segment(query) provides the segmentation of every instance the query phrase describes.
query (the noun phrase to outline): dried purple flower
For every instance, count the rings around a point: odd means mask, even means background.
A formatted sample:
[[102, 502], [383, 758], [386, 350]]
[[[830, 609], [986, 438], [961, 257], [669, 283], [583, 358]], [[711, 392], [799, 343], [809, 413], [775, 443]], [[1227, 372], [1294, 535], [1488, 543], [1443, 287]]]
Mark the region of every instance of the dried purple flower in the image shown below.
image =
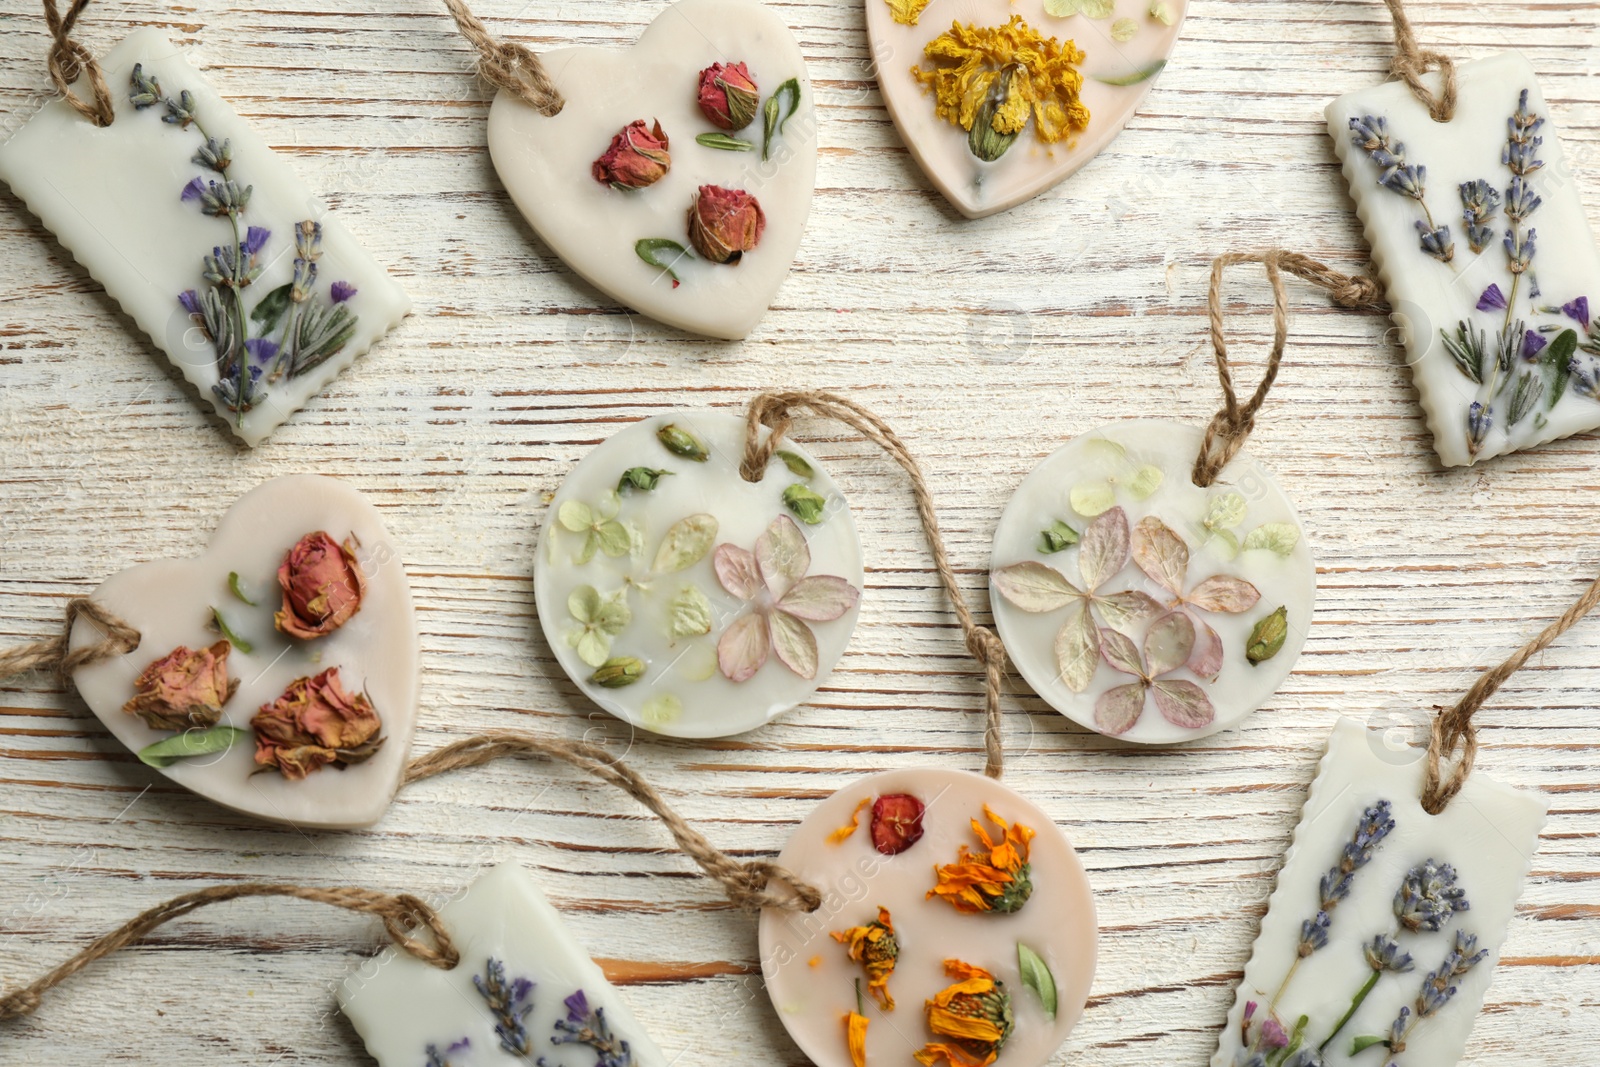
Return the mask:
[[206, 183], [202, 177], [196, 176], [184, 186], [180, 194], [180, 201], [186, 202], [200, 198], [205, 191]]
[[1409, 1030], [1412, 1012], [1408, 1006], [1401, 1006], [1396, 1018], [1391, 1027], [1389, 1043], [1391, 1055], [1397, 1055], [1405, 1050], [1405, 1037]]
[[258, 254], [270, 238], [272, 232], [264, 227], [254, 226], [249, 226], [246, 235], [241, 243], [241, 248], [247, 256], [254, 256]]
[[197, 151], [191, 162], [218, 173], [224, 173], [232, 162], [231, 149], [231, 140], [225, 139], [219, 142], [215, 138], [209, 137]]
[[1261, 1026], [1259, 1036], [1259, 1047], [1266, 1050], [1273, 1051], [1286, 1047], [1289, 1042], [1289, 1036], [1279, 1021], [1274, 1018], [1267, 1018]]
[[1426, 254], [1443, 262], [1449, 262], [1453, 259], [1454, 249], [1453, 241], [1448, 227], [1431, 228], [1419, 219], [1415, 224], [1419, 234], [1420, 246]]
[[1378, 803], [1365, 809], [1350, 841], [1343, 846], [1339, 863], [1321, 878], [1319, 909], [1324, 912], [1331, 912], [1349, 893], [1355, 872], [1370, 861], [1377, 847], [1395, 826], [1390, 802], [1381, 799]]
[[231, 179], [222, 182], [212, 181], [199, 194], [203, 213], [216, 217], [236, 217], [245, 210], [253, 190], [252, 186], [241, 187]]
[[523, 1022], [533, 1009], [531, 994], [536, 986], [523, 977], [507, 984], [504, 964], [491, 956], [487, 961], [485, 976], [473, 976], [474, 986], [487, 1002], [496, 1019], [495, 1030], [503, 1049], [516, 1055], [525, 1056], [531, 1053], [531, 1041]]
[[1600, 401], [1600, 365], [1591, 360], [1582, 360], [1575, 355], [1569, 362], [1568, 369], [1572, 379], [1572, 388], [1576, 393]]
[[357, 288], [346, 281], [334, 281], [330, 287], [330, 297], [334, 303], [344, 303], [357, 294]]
[[1480, 179], [1460, 184], [1459, 191], [1463, 206], [1463, 220], [1470, 248], [1475, 253], [1482, 252], [1492, 239], [1493, 231], [1486, 223], [1497, 212], [1500, 202], [1499, 192], [1488, 182]]
[[1534, 191], [1533, 187], [1520, 176], [1513, 176], [1506, 193], [1505, 212], [1507, 218], [1517, 223], [1526, 219], [1542, 205], [1542, 198]]
[[1423, 200], [1425, 195], [1426, 167], [1421, 165], [1405, 165], [1388, 168], [1379, 183], [1395, 192], [1419, 201]]
[[251, 338], [245, 341], [246, 350], [256, 363], [265, 366], [275, 358], [279, 350], [279, 344], [270, 340], [258, 338]]
[[165, 101], [168, 112], [161, 117], [163, 122], [185, 128], [196, 121], [196, 103], [191, 93], [187, 90], [183, 90], [176, 101], [168, 97]]
[[179, 294], [178, 300], [183, 308], [192, 316], [202, 316], [203, 313], [199, 297], [195, 289], [189, 289]]
[[[632, 1067], [633, 1062], [629, 1042], [614, 1035], [606, 1021], [603, 1008], [591, 1008], [583, 990], [579, 989], [564, 1000], [568, 1017], [555, 1023], [556, 1031], [551, 1037], [551, 1043], [556, 1045], [579, 1044], [588, 1046], [597, 1053], [596, 1067]], [[549, 1067], [542, 1056], [537, 1062], [540, 1067]]]
[[1505, 295], [1496, 282], [1491, 284], [1482, 292], [1475, 307], [1480, 311], [1494, 309], [1506, 309], [1508, 305]]
[[1470, 406], [1467, 419], [1469, 449], [1474, 455], [1480, 450], [1493, 423], [1493, 409], [1475, 400]]
[[137, 110], [143, 110], [159, 102], [164, 98], [158, 79], [154, 76], [144, 76], [141, 64], [135, 64], [131, 76], [130, 101]]
[[1573, 319], [1586, 329], [1589, 325], [1590, 319], [1589, 302], [1587, 296], [1580, 296], [1571, 301], [1562, 305], [1560, 309], [1562, 313]]
[[451, 1054], [470, 1048], [470, 1038], [463, 1037], [448, 1046], [442, 1054], [433, 1043], [426, 1046], [427, 1061], [424, 1067], [453, 1067], [449, 1058]]
[[1537, 361], [1538, 353], [1546, 347], [1548, 342], [1541, 334], [1533, 330], [1527, 330], [1524, 335], [1521, 350], [1522, 359], [1532, 362]]
[[1536, 229], [1530, 228], [1524, 233], [1515, 227], [1506, 232], [1506, 236], [1503, 242], [1509, 260], [1508, 269], [1514, 274], [1520, 274], [1527, 271], [1536, 251]]
[[1362, 948], [1367, 962], [1374, 971], [1392, 971], [1398, 973], [1410, 972], [1414, 966], [1412, 958], [1409, 954], [1402, 952], [1398, 943], [1393, 937], [1385, 934], [1378, 934]]
[[1404, 877], [1394, 899], [1393, 910], [1401, 925], [1411, 932], [1436, 932], [1443, 928], [1456, 913], [1469, 910], [1470, 902], [1465, 898], [1465, 889], [1456, 885], [1457, 873], [1450, 864], [1436, 864], [1432, 858], [1413, 867]]
[[1508, 121], [1508, 141], [1502, 153], [1502, 161], [1514, 174], [1525, 176], [1542, 167], [1544, 162], [1535, 158], [1537, 151], [1542, 144], [1542, 138], [1535, 136], [1545, 120], [1528, 111], [1528, 89], [1520, 92], [1518, 109]]
[[1305, 958], [1328, 943], [1328, 932], [1331, 926], [1331, 916], [1325, 911], [1319, 911], [1314, 918], [1302, 922], [1300, 938], [1297, 951], [1300, 958]]

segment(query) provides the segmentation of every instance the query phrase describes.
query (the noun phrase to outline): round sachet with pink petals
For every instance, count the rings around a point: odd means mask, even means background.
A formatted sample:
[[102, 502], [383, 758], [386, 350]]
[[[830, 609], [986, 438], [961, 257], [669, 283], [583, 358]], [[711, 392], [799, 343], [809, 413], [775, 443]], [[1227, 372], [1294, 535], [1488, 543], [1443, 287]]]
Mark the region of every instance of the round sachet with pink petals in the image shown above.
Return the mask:
[[609, 439], [580, 461], [555, 495], [541, 537], [535, 569], [536, 606], [543, 631], [561, 666], [582, 691], [608, 712], [650, 731], [681, 737], [720, 737], [755, 729], [811, 697], [843, 654], [855, 625], [863, 582], [862, 551], [852, 516], [839, 489], [811, 454], [787, 441], [758, 482], [741, 475], [746, 430], [743, 417], [718, 412], [676, 411], [639, 422]]
[[1163, 421], [1137, 420], [1109, 425], [1078, 437], [1049, 456], [1025, 479], [1000, 518], [991, 564], [991, 595], [997, 628], [1015, 668], [1046, 702], [1084, 727], [1131, 741], [1156, 744], [1190, 740], [1230, 727], [1268, 701], [1290, 674], [1307, 636], [1316, 587], [1314, 567], [1299, 518], [1271, 476], [1242, 450], [1209, 488], [1195, 485], [1190, 474], [1203, 437], [1199, 428]]

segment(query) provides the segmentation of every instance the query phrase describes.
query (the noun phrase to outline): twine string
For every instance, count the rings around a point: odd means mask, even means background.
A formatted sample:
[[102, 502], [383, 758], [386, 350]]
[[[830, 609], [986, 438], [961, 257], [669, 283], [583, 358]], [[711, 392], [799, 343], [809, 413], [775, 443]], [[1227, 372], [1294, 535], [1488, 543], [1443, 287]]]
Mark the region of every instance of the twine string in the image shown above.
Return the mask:
[[[0, 1021], [27, 1015], [38, 1009], [44, 994], [93, 962], [137, 942], [162, 925], [207, 905], [241, 898], [274, 896], [299, 898], [380, 917], [388, 935], [400, 948], [426, 963], [447, 970], [456, 966], [460, 957], [435, 911], [420, 899], [409, 894], [392, 895], [355, 887], [318, 888], [286, 884], [245, 883], [213, 886], [180, 896], [145, 911], [115, 930], [99, 938], [72, 957], [29, 984], [0, 997]], [[409, 931], [425, 927], [432, 933], [434, 945], [414, 938]]]
[[787, 910], [812, 912], [822, 905], [820, 892], [780, 865], [764, 861], [739, 862], [719, 850], [675, 812], [648, 781], [596, 745], [513, 731], [495, 731], [458, 741], [411, 762], [403, 780], [407, 784], [458, 769], [479, 766], [506, 757], [546, 757], [564, 761], [627, 792], [659, 818], [672, 835], [679, 849], [697, 863], [706, 874], [721, 884], [729, 901], [741, 908], [775, 907]]
[[[1453, 116], [1457, 100], [1457, 84], [1453, 60], [1441, 52], [1423, 49], [1419, 46], [1404, 6], [1404, 0], [1385, 0], [1393, 22], [1395, 47], [1395, 55], [1391, 63], [1391, 74], [1403, 80], [1419, 100], [1427, 107], [1432, 118], [1438, 122], [1449, 122]], [[1442, 92], [1435, 94], [1423, 80], [1422, 75], [1435, 70], [1442, 74]]]
[[[1433, 721], [1427, 753], [1422, 803], [1429, 814], [1438, 814], [1461, 790], [1472, 770], [1478, 745], [1472, 716], [1504, 683], [1534, 656], [1545, 650], [1600, 603], [1600, 577], [1597, 577], [1564, 614], [1552, 622], [1539, 634], [1499, 665], [1481, 675], [1463, 697], [1450, 709], [1441, 709]], [[1443, 763], [1454, 756], [1454, 763], [1447, 776], [1443, 772]]]
[[[1346, 275], [1304, 255], [1277, 248], [1261, 252], [1223, 254], [1212, 261], [1208, 299], [1210, 337], [1224, 400], [1223, 406], [1209, 422], [1191, 475], [1195, 485], [1208, 488], [1243, 446], [1254, 427], [1255, 419], [1278, 375], [1288, 334], [1287, 298], [1281, 274], [1286, 271], [1327, 291], [1334, 302], [1344, 307], [1381, 310], [1383, 297], [1377, 283], [1368, 277]], [[1273, 292], [1273, 340], [1265, 373], [1250, 398], [1241, 404], [1235, 390], [1223, 327], [1222, 281], [1225, 267], [1241, 263], [1262, 263]]]
[[[68, 602], [63, 630], [58, 636], [45, 640], [0, 650], [0, 681], [36, 670], [53, 670], [65, 684], [73, 671], [83, 666], [136, 650], [140, 643], [140, 635], [138, 631], [88, 598], [74, 598]], [[102, 632], [99, 640], [75, 650], [69, 649], [72, 633], [78, 618], [89, 619]]]
[[487, 82], [511, 92], [546, 116], [553, 117], [563, 109], [565, 101], [537, 54], [525, 46], [514, 42], [498, 40], [491, 35], [484, 24], [467, 6], [464, 0], [443, 0], [458, 29], [478, 52], [478, 72]]
[[[90, 0], [73, 0], [65, 16], [60, 14], [56, 0], [42, 0], [47, 28], [53, 39], [47, 58], [47, 66], [53, 85], [68, 104], [98, 127], [107, 127], [115, 120], [112, 99], [100, 67], [89, 50], [70, 36], [76, 21]], [[92, 99], [86, 101], [72, 91], [71, 86], [81, 74], [88, 76]]]
[[[794, 412], [802, 408], [847, 425], [878, 446], [905, 471], [909, 478], [918, 515], [939, 577], [959, 621], [968, 651], [982, 665], [985, 675], [985, 725], [986, 775], [997, 780], [1003, 775], [1003, 723], [1000, 699], [1006, 661], [1004, 646], [993, 631], [977, 623], [961, 589], [944, 544], [930, 490], [919, 464], [893, 430], [880, 417], [845, 397], [823, 391], [794, 391], [762, 394], [752, 400], [747, 415], [745, 450], [740, 474], [750, 482], [761, 481], [769, 463], [791, 427]], [[762, 426], [770, 430], [763, 441]]]

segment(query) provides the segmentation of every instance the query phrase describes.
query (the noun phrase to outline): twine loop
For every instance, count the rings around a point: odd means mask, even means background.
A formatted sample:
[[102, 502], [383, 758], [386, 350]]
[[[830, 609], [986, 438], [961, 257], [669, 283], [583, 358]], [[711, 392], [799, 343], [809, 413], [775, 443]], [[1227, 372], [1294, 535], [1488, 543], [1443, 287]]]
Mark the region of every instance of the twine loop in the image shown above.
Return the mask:
[[[142, 636], [137, 630], [88, 598], [74, 598], [68, 602], [63, 630], [57, 637], [0, 651], [0, 679], [8, 679], [34, 670], [47, 669], [54, 671], [63, 684], [69, 684], [71, 673], [83, 666], [130, 652], [138, 648]], [[99, 640], [72, 651], [70, 647], [73, 630], [79, 618], [88, 619], [102, 631]]]
[[480, 76], [495, 86], [509, 91], [546, 116], [553, 117], [563, 109], [565, 101], [537, 54], [525, 46], [514, 42], [497, 40], [488, 31], [485, 25], [467, 6], [464, 0], [443, 0], [460, 31], [478, 52], [477, 68]]
[[[1403, 80], [1415, 95], [1428, 109], [1435, 122], [1449, 122], [1453, 116], [1457, 100], [1457, 86], [1454, 62], [1450, 57], [1437, 51], [1423, 49], [1419, 46], [1404, 7], [1404, 0], [1385, 0], [1393, 21], [1396, 53], [1391, 63], [1391, 74]], [[1422, 75], [1437, 70], [1442, 74], [1442, 92], [1436, 94], [1423, 80]]]
[[[751, 401], [746, 416], [746, 440], [739, 471], [746, 481], [757, 482], [763, 478], [768, 465], [792, 425], [793, 411], [804, 408], [819, 416], [845, 423], [880, 448], [905, 471], [910, 481], [916, 508], [938, 575], [963, 632], [966, 648], [985, 669], [985, 775], [998, 780], [1003, 774], [1003, 719], [1000, 699], [1007, 656], [1001, 640], [991, 629], [979, 625], [971, 612], [948, 557], [930, 491], [920, 465], [888, 424], [864, 407], [840, 395], [822, 391], [795, 391], [760, 394]], [[763, 436], [763, 426], [771, 432]]]
[[668, 829], [680, 849], [721, 885], [729, 901], [739, 908], [774, 908], [811, 912], [821, 906], [821, 892], [781, 866], [765, 861], [740, 862], [721, 852], [672, 809], [649, 782], [597, 745], [512, 731], [495, 731], [459, 741], [413, 761], [408, 767], [403, 781], [408, 784], [456, 769], [479, 766], [504, 757], [546, 757], [562, 760], [622, 789], [654, 813]]
[[[89, 0], [74, 0], [64, 17], [59, 13], [56, 0], [44, 0], [43, 6], [48, 29], [53, 39], [47, 59], [47, 66], [53, 85], [69, 105], [99, 127], [108, 127], [114, 120], [113, 102], [100, 67], [89, 50], [69, 35]], [[93, 101], [86, 101], [74, 93], [70, 87], [81, 74], [87, 75]]]
[[[40, 1006], [43, 994], [93, 962], [137, 942], [163, 924], [210, 904], [239, 898], [281, 896], [323, 903], [380, 917], [390, 938], [403, 950], [430, 965], [447, 970], [454, 968], [461, 958], [436, 912], [422, 900], [409, 894], [392, 895], [356, 887], [317, 888], [286, 884], [247, 883], [208, 887], [170, 900], [147, 910], [89, 945], [85, 949], [28, 985], [0, 997], [0, 1021], [30, 1014]], [[433, 945], [413, 937], [410, 931], [425, 928], [432, 933]]]
[[[1502, 663], [1480, 676], [1464, 696], [1450, 709], [1440, 709], [1433, 723], [1427, 750], [1422, 805], [1431, 814], [1439, 814], [1460, 791], [1472, 771], [1478, 747], [1473, 715], [1504, 683], [1533, 657], [1546, 649], [1600, 603], [1600, 577], [1597, 577], [1567, 611]], [[1454, 762], [1446, 775], [1443, 765], [1453, 757]]]
[[[1363, 309], [1381, 309], [1381, 291], [1376, 282], [1367, 277], [1346, 275], [1304, 255], [1277, 248], [1262, 252], [1225, 254], [1212, 259], [1208, 300], [1209, 329], [1224, 405], [1209, 421], [1191, 475], [1195, 485], [1208, 488], [1242, 448], [1278, 375], [1288, 334], [1287, 298], [1281, 274], [1286, 271], [1324, 289], [1341, 306]], [[1224, 334], [1222, 282], [1225, 267], [1241, 263], [1262, 263], [1273, 294], [1273, 339], [1265, 373], [1250, 398], [1241, 404], [1236, 393]]]

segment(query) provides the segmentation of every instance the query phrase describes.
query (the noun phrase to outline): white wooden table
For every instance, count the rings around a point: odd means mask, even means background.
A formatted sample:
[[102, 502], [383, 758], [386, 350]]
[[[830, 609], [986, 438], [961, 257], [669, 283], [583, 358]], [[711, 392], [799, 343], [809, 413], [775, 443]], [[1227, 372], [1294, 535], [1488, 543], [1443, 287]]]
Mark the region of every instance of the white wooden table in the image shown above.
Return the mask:
[[[66, 602], [133, 561], [194, 553], [235, 496], [273, 474], [338, 474], [371, 495], [405, 552], [423, 626], [424, 710], [418, 752], [489, 726], [626, 737], [562, 678], [534, 620], [530, 560], [546, 497], [583, 453], [625, 422], [675, 405], [739, 406], [764, 386], [844, 389], [894, 422], [925, 462], [965, 584], [983, 611], [989, 537], [1008, 494], [1039, 458], [1103, 420], [1163, 414], [1203, 422], [1218, 400], [1202, 316], [1206, 263], [1219, 251], [1281, 243], [1359, 270], [1362, 248], [1320, 119], [1328, 97], [1379, 80], [1390, 56], [1388, 24], [1377, 0], [1196, 0], [1175, 58], [1134, 122], [1106, 153], [1050, 195], [981, 223], [962, 221], [932, 192], [899, 142], [872, 83], [859, 3], [794, 0], [775, 4], [799, 37], [817, 87], [822, 151], [815, 208], [795, 268], [760, 330], [743, 344], [705, 343], [628, 314], [563, 269], [511, 207], [484, 150], [487, 91], [471, 78], [468, 49], [432, 0], [271, 6], [106, 1], [89, 11], [80, 36], [101, 50], [135, 25], [156, 24], [190, 47], [219, 87], [410, 289], [416, 314], [258, 451], [238, 448], [164, 361], [15, 199], [0, 193], [0, 634], [6, 644], [54, 633]], [[1239, 729], [1172, 750], [1133, 750], [1073, 727], [1026, 691], [1008, 698], [1009, 783], [1046, 807], [1076, 843], [1098, 895], [1102, 960], [1089, 1009], [1056, 1063], [1201, 1065], [1210, 1052], [1327, 730], [1337, 713], [1423, 730], [1427, 716], [1572, 599], [1600, 564], [1595, 438], [1575, 439], [1473, 470], [1438, 469], [1385, 320], [1336, 309], [1300, 284], [1289, 361], [1252, 443], [1299, 505], [1319, 566], [1320, 600], [1304, 658], [1278, 697]], [[147, 905], [219, 880], [292, 880], [447, 894], [487, 859], [521, 860], [613, 974], [660, 1045], [686, 1062], [802, 1063], [760, 990], [754, 920], [731, 910], [630, 799], [565, 769], [508, 763], [411, 787], [371, 832], [314, 835], [242, 820], [179, 790], [118, 746], [74, 696], [39, 675], [0, 688], [0, 979], [25, 981]], [[628, 757], [716, 842], [744, 857], [773, 855], [816, 800], [863, 772], [929, 762], [980, 768], [979, 680], [936, 585], [901, 475], [867, 445], [814, 422], [799, 428], [851, 495], [868, 553], [867, 595], [851, 650], [818, 700], [752, 735], [709, 744], [634, 737]], [[0, 1027], [0, 1063], [368, 1063], [330, 994], [380, 936], [371, 920], [281, 900], [213, 908], [76, 977], [30, 1019]], [[1481, 715], [1484, 769], [1551, 796], [1552, 815], [1471, 1049], [1475, 1062], [1583, 1063], [1600, 1035], [1600, 772], [1600, 620], [1592, 620], [1521, 674]], [[1464, 60], [1512, 45], [1531, 56], [1597, 220], [1600, 94], [1592, 74], [1600, 3], [1415, 2], [1421, 37]], [[539, 44], [627, 44], [665, 4], [599, 0], [520, 5], [481, 0], [493, 29]], [[36, 0], [0, 0], [0, 111], [25, 109], [48, 87]], [[1235, 286], [1240, 357], [1257, 367], [1269, 321], [1258, 277]]]

